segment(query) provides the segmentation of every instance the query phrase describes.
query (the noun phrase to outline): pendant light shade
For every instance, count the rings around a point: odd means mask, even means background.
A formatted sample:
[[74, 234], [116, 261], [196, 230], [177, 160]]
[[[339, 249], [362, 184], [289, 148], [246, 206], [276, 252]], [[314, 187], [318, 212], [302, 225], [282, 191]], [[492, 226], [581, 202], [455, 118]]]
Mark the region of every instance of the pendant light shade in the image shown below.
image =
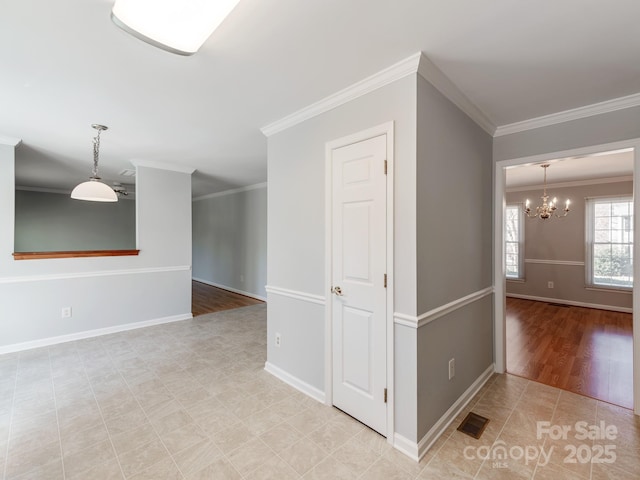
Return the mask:
[[74, 188], [71, 194], [72, 199], [97, 202], [117, 202], [118, 198], [116, 193], [111, 187], [100, 181], [101, 179], [98, 175], [98, 164], [99, 158], [100, 136], [101, 132], [109, 128], [103, 125], [93, 124], [92, 128], [96, 129], [98, 133], [93, 140], [93, 145], [94, 163], [92, 175], [89, 180], [78, 185]]
[[91, 179], [78, 185], [73, 190], [71, 194], [71, 198], [81, 200], [99, 202], [117, 202], [118, 200], [117, 195], [114, 190], [104, 183], [103, 183], [96, 179]]
[[193, 55], [229, 14], [240, 0], [116, 0], [112, 10], [111, 18], [116, 25], [130, 34], [146, 42], [170, 52], [182, 55]]

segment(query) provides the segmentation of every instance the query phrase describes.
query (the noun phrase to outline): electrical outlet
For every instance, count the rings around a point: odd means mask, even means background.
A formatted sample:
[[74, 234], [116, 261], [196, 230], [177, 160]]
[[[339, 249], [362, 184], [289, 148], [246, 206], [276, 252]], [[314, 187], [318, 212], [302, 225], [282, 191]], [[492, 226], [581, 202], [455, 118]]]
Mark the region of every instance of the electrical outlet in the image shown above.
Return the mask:
[[448, 370], [449, 380], [451, 380], [455, 375], [455, 358], [453, 358], [449, 360], [448, 366]]
[[553, 289], [554, 287], [554, 282], [552, 281], [548, 281], [548, 287], [549, 289]]
[[244, 275], [240, 275], [240, 282], [244, 282]]
[[280, 347], [281, 345], [281, 335], [280, 333], [276, 333], [275, 336], [275, 345], [276, 347]]
[[70, 307], [63, 307], [61, 311], [61, 318], [71, 318], [72, 316], [72, 308]]

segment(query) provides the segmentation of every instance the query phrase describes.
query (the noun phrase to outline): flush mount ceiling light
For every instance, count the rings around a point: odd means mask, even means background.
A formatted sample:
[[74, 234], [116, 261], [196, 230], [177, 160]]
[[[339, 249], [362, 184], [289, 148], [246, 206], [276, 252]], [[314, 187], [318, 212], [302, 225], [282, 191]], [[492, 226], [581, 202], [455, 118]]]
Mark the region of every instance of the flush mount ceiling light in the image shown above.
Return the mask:
[[159, 48], [181, 55], [191, 55], [195, 53], [238, 3], [240, 0], [116, 0], [111, 15], [113, 22], [119, 27], [136, 37]]
[[536, 207], [535, 213], [532, 212], [530, 206], [530, 202], [527, 198], [525, 205], [525, 214], [529, 217], [544, 219], [552, 218], [554, 216], [558, 218], [566, 216], [569, 212], [570, 199], [567, 199], [566, 201], [563, 215], [554, 214], [557, 208], [557, 199], [555, 198], [551, 201], [549, 201], [549, 197], [546, 190], [547, 178], [547, 169], [550, 164], [542, 164], [541, 166], [544, 170], [544, 174], [543, 195], [541, 196], [542, 204]]
[[71, 198], [79, 200], [99, 202], [117, 202], [118, 198], [116, 192], [110, 187], [100, 181], [101, 179], [98, 175], [98, 164], [99, 158], [100, 136], [101, 132], [109, 128], [105, 126], [96, 124], [92, 124], [92, 128], [96, 129], [98, 133], [93, 139], [94, 166], [92, 175], [89, 180], [78, 185], [74, 188], [71, 194]]

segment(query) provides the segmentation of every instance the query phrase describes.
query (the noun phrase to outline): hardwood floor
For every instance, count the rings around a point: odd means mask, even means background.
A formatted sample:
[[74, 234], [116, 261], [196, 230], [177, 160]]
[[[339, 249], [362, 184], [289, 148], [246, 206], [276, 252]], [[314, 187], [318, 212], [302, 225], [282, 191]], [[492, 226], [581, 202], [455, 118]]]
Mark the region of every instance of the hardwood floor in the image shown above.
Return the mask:
[[265, 303], [259, 300], [205, 284], [197, 281], [192, 281], [192, 312], [194, 317], [203, 314], [258, 304]]
[[633, 365], [632, 314], [569, 306], [565, 306], [521, 299], [507, 298], [507, 368], [508, 372], [525, 378], [628, 408], [633, 408]]

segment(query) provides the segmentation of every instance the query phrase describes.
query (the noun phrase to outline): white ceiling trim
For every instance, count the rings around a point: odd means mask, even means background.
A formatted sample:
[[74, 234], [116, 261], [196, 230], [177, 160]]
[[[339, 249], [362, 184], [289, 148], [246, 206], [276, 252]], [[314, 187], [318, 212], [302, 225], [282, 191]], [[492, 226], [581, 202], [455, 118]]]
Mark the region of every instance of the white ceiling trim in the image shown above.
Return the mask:
[[[552, 184], [548, 183], [546, 188], [562, 188], [584, 186], [588, 185], [605, 184], [624, 182], [633, 181], [633, 175], [628, 175], [626, 176], [622, 176], [605, 178], [589, 179], [555, 183]], [[520, 186], [506, 189], [507, 193], [536, 190], [540, 190], [544, 187], [543, 183], [538, 185]]]
[[362, 80], [323, 99], [297, 111], [260, 129], [265, 136], [269, 137], [302, 122], [346, 103], [418, 71], [418, 66], [423, 55], [419, 52], [385, 69]]
[[640, 93], [636, 93], [631, 95], [585, 106], [555, 113], [522, 121], [497, 127], [494, 137], [512, 134], [561, 123], [615, 111], [633, 107], [640, 106]]
[[139, 167], [146, 167], [177, 172], [190, 174], [194, 173], [196, 169], [191, 167], [180, 165], [175, 164], [167, 162], [162, 162], [147, 160], [138, 159], [134, 159], [130, 161], [134, 166]]
[[13, 137], [0, 134], [0, 144], [15, 147], [17, 147], [22, 141], [21, 139]]
[[488, 133], [493, 136], [497, 128], [482, 111], [465, 95], [460, 90], [444, 73], [422, 53], [418, 68], [418, 74], [433, 85], [437, 89], [447, 98], [466, 114]]
[[463, 94], [455, 84], [434, 64], [421, 52], [419, 52], [369, 77], [264, 127], [261, 128], [261, 132], [268, 137], [371, 92], [409, 75], [417, 73], [430, 83], [488, 133], [493, 136], [496, 130], [495, 126], [481, 110]]
[[260, 183], [248, 186], [236, 188], [210, 194], [204, 195], [198, 197], [194, 197], [192, 201], [198, 201], [233, 194], [267, 187], [267, 182]]

